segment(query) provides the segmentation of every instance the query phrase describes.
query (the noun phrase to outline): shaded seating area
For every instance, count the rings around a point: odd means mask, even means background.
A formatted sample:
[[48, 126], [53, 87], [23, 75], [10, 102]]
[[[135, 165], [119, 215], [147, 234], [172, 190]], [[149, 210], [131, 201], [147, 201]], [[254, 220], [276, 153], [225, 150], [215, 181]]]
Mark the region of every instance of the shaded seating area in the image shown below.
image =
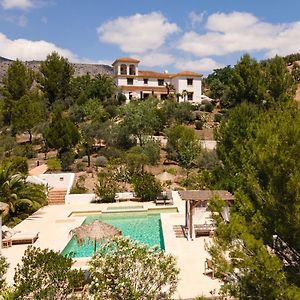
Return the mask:
[[17, 231], [6, 226], [2, 226], [2, 247], [5, 248], [13, 246], [11, 245], [24, 244], [32, 244], [38, 239], [39, 233], [40, 232], [27, 232]]
[[[209, 200], [216, 196], [225, 201], [226, 203], [226, 207], [232, 206], [234, 199], [233, 195], [229, 192], [224, 190], [188, 190], [186, 191], [179, 191], [179, 194], [182, 200], [185, 201], [185, 226], [187, 230], [187, 236], [188, 240], [191, 240], [197, 236], [204, 236], [202, 235], [212, 236], [214, 232], [215, 228], [214, 221], [211, 216], [211, 213], [207, 211], [207, 207]], [[227, 209], [223, 218], [225, 217], [226, 221], [229, 221], [229, 209]]]
[[164, 191], [159, 194], [155, 200], [155, 204], [158, 205], [171, 205], [173, 204], [173, 200], [172, 193], [171, 191], [167, 191], [167, 192]]

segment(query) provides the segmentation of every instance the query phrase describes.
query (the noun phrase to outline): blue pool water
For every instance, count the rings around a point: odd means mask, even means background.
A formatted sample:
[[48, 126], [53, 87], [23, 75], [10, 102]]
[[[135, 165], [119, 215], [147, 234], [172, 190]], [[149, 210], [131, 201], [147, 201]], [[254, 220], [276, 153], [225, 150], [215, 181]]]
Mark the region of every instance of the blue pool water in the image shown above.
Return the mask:
[[[90, 223], [96, 220], [100, 220], [106, 223], [114, 226], [122, 231], [122, 235], [151, 246], [157, 246], [164, 251], [164, 243], [161, 222], [160, 214], [134, 213], [112, 213], [110, 214], [105, 214], [97, 216], [90, 216], [85, 219], [84, 223]], [[93, 255], [94, 249], [94, 243], [87, 240], [83, 245], [79, 246], [73, 237], [66, 246], [62, 252], [63, 255], [72, 255], [76, 257], [89, 257]]]

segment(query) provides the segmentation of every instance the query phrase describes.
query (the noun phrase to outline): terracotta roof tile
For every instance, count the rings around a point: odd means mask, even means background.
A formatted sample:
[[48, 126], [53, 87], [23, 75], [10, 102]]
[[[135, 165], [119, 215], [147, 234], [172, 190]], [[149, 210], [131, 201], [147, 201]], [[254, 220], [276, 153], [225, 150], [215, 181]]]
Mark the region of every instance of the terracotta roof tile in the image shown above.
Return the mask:
[[167, 93], [167, 91], [166, 87], [160, 87], [142, 86], [120, 86], [121, 90], [126, 91], [131, 91], [131, 92], [135, 91], [152, 92], [152, 91], [154, 92]]
[[186, 76], [197, 77], [201, 77], [204, 75], [195, 72], [189, 71], [184, 71], [180, 72], [175, 74], [174, 73], [172, 77]]
[[123, 58], [119, 58], [115, 60], [112, 64], [113, 66], [117, 63], [120, 62], [135, 63], [139, 63], [140, 61], [136, 59], [128, 57], [121, 57]]

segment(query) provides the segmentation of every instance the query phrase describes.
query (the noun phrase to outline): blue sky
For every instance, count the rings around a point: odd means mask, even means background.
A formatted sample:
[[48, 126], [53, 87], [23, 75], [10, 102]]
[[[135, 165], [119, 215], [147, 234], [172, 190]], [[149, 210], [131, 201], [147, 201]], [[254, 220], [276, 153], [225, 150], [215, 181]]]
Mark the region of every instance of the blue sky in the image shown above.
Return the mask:
[[150, 69], [175, 71], [182, 70], [191, 70], [208, 74], [212, 69], [235, 63], [243, 53], [249, 53], [258, 59], [287, 54], [300, 51], [300, 0], [212, 0], [208, 1], [198, 0], [150, 0], [130, 0], [126, 1], [114, 0], [108, 1], [84, 0], [0, 0], [0, 56], [16, 59], [29, 60], [43, 60], [49, 52], [55, 51], [75, 62], [100, 63], [110, 63], [119, 57], [128, 56], [139, 58], [143, 69]]

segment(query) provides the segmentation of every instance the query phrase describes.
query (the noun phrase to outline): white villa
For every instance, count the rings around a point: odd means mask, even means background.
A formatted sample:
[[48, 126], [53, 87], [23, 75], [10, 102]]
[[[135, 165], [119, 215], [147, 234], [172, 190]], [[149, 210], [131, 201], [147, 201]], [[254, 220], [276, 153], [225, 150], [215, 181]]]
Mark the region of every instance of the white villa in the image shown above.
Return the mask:
[[[169, 93], [170, 94], [180, 95], [178, 99], [180, 102], [184, 101], [201, 102], [202, 88], [201, 84], [202, 78], [202, 74], [189, 71], [185, 71], [171, 74], [166, 71], [163, 73], [151, 71], [140, 71], [138, 65], [140, 61], [132, 58], [124, 57], [115, 60], [112, 65], [114, 69], [114, 76], [116, 84], [120, 89], [122, 93], [126, 96], [127, 100], [134, 98], [144, 99], [151, 95], [153, 95], [161, 99], [165, 99]], [[170, 88], [172, 85], [174, 89]]]

